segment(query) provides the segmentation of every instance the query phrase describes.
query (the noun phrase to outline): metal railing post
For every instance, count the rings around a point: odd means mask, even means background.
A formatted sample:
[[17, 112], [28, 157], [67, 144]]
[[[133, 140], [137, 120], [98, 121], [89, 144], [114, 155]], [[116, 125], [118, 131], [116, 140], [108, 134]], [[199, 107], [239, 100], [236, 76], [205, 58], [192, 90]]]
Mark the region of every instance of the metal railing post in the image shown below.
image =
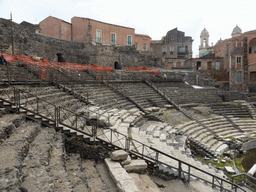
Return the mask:
[[214, 181], [215, 177], [213, 175], [212, 180], [212, 188], [215, 188]]
[[125, 148], [126, 152], [129, 152], [130, 148], [130, 138], [128, 137], [126, 137]]
[[181, 161], [179, 161], [178, 174], [179, 179], [181, 179], [181, 171], [182, 173]]
[[36, 96], [37, 100], [37, 115], [38, 113], [38, 109], [39, 107], [38, 102], [39, 98], [37, 97]]
[[159, 152], [156, 152], [156, 155], [155, 160], [157, 166], [159, 163], [158, 161], [159, 157]]
[[77, 113], [76, 116], [76, 129], [78, 129], [77, 124], [78, 118], [77, 117]]
[[110, 141], [112, 145], [112, 137], [113, 131], [114, 130], [110, 129]]
[[188, 166], [188, 184], [190, 181], [190, 166]]

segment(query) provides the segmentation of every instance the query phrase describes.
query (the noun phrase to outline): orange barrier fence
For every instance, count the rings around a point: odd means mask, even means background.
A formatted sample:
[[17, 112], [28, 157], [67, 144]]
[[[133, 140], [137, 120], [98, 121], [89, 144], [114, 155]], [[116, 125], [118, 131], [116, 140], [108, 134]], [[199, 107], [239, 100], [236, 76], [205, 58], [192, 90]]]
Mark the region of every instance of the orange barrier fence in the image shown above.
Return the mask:
[[158, 69], [149, 69], [145, 67], [126, 67], [126, 71], [140, 71], [154, 73], [160, 73], [160, 70]]
[[14, 63], [15, 61], [16, 60], [14, 55], [4, 53], [0, 53], [0, 57], [2, 54], [3, 56], [8, 63]]
[[31, 58], [31, 57], [23, 55], [12, 55], [4, 53], [0, 53], [0, 55], [3, 55], [7, 62], [10, 63], [15, 63], [16, 58], [21, 60], [27, 64], [31, 65], [32, 66], [41, 68], [60, 69], [74, 71], [84, 71], [89, 69], [96, 72], [105, 72], [110, 73], [108, 72], [113, 71], [113, 67], [98, 66], [94, 64], [92, 65], [81, 64], [75, 63], [61, 62], [51, 61], [44, 59], [40, 60]]
[[46, 79], [46, 70], [45, 69], [41, 69], [41, 79]]

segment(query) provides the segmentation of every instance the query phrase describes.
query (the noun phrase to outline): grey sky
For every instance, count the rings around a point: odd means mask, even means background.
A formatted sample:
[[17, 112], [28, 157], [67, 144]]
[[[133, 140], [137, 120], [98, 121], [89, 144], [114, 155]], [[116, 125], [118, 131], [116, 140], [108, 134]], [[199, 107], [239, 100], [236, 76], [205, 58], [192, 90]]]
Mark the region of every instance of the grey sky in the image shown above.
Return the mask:
[[255, 9], [256, 5], [256, 0], [221, 0], [210, 1], [204, 0], [180, 0], [178, 1], [146, 0], [84, 0], [12, 0], [0, 0], [0, 17], [9, 19], [11, 11], [13, 14], [13, 20], [18, 23], [26, 21], [37, 24], [48, 16], [53, 16], [64, 20], [70, 23], [73, 16], [85, 17], [109, 23], [135, 28], [136, 33], [149, 35], [154, 40], [159, 40], [166, 35], [166, 32], [178, 26], [178, 30], [184, 31], [186, 35], [190, 36], [194, 39], [193, 46], [193, 56], [198, 55], [199, 38], [200, 34], [204, 27], [209, 31], [210, 37], [209, 43], [215, 43], [221, 38], [223, 39], [230, 38], [233, 28], [237, 25], [241, 28], [243, 32], [256, 29], [255, 24], [256, 13]]

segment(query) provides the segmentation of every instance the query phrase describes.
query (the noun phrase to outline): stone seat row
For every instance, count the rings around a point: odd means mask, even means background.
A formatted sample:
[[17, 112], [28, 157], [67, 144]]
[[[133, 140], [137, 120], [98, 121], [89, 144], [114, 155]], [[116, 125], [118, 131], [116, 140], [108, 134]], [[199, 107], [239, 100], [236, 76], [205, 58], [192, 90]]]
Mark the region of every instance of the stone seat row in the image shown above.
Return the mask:
[[[165, 124], [158, 123], [160, 124], [155, 126], [150, 126], [145, 130], [137, 128], [132, 128], [132, 136], [134, 139], [139, 141], [145, 144], [155, 148], [174, 157], [190, 164], [194, 166], [204, 170], [220, 177], [222, 177], [222, 175], [220, 174], [212, 168], [207, 165], [205, 165], [200, 162], [195, 160], [186, 154], [186, 150], [182, 147], [181, 147], [177, 149], [172, 145], [176, 143], [175, 141], [169, 141], [172, 140], [168, 137], [170, 136], [162, 138], [161, 135], [168, 135], [172, 132], [173, 128], [172, 127]], [[172, 159], [162, 155], [159, 155], [159, 160], [172, 166], [178, 168], [178, 161]], [[200, 173], [196, 170], [191, 170], [191, 173], [197, 175], [198, 177]], [[188, 171], [188, 167], [184, 165], [182, 167], [184, 171]], [[137, 150], [141, 151], [142, 149], [139, 144], [138, 146], [137, 144]], [[134, 144], [134, 147], [136, 147], [136, 144]]]

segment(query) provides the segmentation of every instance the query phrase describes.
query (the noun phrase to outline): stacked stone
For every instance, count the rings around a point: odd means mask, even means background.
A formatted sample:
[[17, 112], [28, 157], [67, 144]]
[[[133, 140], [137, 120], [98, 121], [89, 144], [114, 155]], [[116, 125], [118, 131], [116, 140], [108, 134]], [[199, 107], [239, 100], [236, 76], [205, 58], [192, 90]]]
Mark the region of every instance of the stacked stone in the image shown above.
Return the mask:
[[137, 192], [139, 191], [137, 187], [130, 176], [129, 176], [128, 172], [135, 172], [139, 173], [143, 172], [147, 169], [147, 165], [145, 161], [143, 160], [131, 160], [131, 158], [128, 154], [128, 153], [122, 150], [118, 150], [116, 151], [115, 151], [110, 154], [110, 158], [105, 158], [105, 163], [107, 167], [109, 170], [110, 175], [115, 183], [116, 183], [117, 187], [120, 192]]

